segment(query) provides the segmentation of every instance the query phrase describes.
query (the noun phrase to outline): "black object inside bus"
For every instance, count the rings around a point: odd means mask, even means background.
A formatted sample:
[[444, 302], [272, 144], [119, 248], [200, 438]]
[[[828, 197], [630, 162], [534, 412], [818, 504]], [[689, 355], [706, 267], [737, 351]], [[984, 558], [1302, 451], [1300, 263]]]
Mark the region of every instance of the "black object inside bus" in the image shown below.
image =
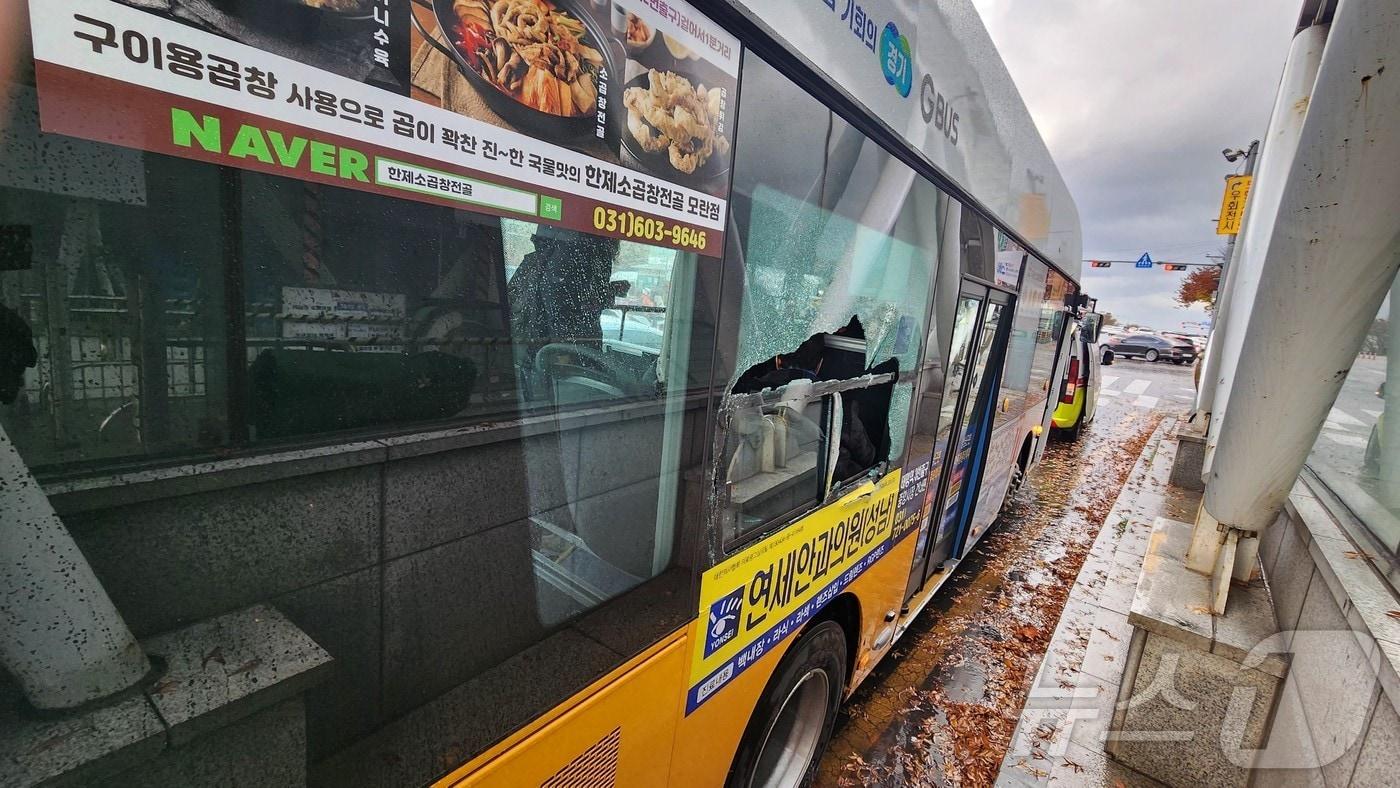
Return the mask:
[[[867, 375], [893, 374], [897, 380], [898, 362], [892, 358], [870, 367], [865, 367], [865, 331], [858, 316], [852, 316], [847, 325], [835, 331], [813, 334], [791, 353], [777, 355], [747, 369], [735, 383], [731, 393], [740, 394], [779, 388], [798, 380], [826, 381], [855, 379]], [[839, 487], [887, 459], [890, 451], [889, 411], [894, 382], [892, 378], [884, 383], [841, 393], [841, 420], [838, 451], [832, 478], [834, 487]]]
[[250, 369], [252, 422], [262, 439], [359, 428], [387, 422], [405, 422], [444, 419], [468, 407], [477, 371], [471, 361], [435, 351], [409, 355], [393, 353], [357, 353], [278, 349], [262, 351]]

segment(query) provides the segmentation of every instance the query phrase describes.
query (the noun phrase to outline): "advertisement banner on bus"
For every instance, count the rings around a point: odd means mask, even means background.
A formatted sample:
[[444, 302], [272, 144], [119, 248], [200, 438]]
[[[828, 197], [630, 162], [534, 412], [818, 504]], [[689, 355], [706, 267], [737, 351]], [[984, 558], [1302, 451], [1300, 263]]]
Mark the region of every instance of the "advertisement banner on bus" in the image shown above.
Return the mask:
[[892, 542], [897, 543], [910, 534], [922, 523], [926, 520], [931, 510], [933, 493], [929, 478], [932, 459], [931, 454], [926, 454], [919, 458], [915, 458], [906, 462], [901, 477], [895, 522], [892, 529]]
[[689, 714], [790, 635], [798, 631], [832, 599], [888, 552], [897, 512], [901, 473], [893, 470], [877, 483], [869, 483], [703, 573], [700, 606], [701, 636], [695, 639], [685, 713]]
[[738, 41], [683, 2], [639, 0], [635, 9], [583, 0], [341, 0], [321, 3], [172, 3], [163, 15], [134, 0], [30, 0], [42, 130], [228, 166], [538, 222], [715, 256], [721, 254], [741, 52]]

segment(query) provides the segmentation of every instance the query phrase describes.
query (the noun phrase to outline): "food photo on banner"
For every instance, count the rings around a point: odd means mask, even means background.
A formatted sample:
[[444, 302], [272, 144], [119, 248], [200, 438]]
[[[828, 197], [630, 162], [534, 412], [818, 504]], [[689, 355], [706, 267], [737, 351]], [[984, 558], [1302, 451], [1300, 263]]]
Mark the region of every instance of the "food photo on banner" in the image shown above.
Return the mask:
[[532, 136], [717, 197], [727, 188], [739, 51], [737, 42], [685, 4], [646, 0], [555, 0], [413, 0], [412, 97], [438, 105], [456, 113]]

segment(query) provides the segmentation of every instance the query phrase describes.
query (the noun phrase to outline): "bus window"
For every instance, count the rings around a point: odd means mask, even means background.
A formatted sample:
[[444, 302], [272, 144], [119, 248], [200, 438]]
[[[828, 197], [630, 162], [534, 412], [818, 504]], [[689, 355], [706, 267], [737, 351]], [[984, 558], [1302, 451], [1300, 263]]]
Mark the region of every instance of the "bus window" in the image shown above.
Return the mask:
[[987, 282], [997, 282], [996, 259], [996, 245], [992, 223], [965, 206], [960, 224], [961, 244], [961, 269], [964, 274], [976, 277]]
[[[866, 339], [858, 318], [854, 318], [837, 332], [813, 335], [793, 352], [778, 355], [747, 370], [734, 385], [726, 410], [726, 448], [722, 457], [729, 509], [734, 514], [737, 534], [742, 535], [789, 515], [800, 513], [826, 498], [829, 492], [859, 478], [888, 457], [890, 393], [898, 366], [894, 358], [867, 370], [864, 365]], [[868, 375], [882, 377], [857, 384], [848, 381]]]
[[[735, 226], [726, 265], [740, 266], [745, 280], [725, 450], [717, 476], [730, 506], [727, 543], [828, 499], [849, 483], [903, 455], [911, 407], [913, 371], [919, 360], [938, 241], [937, 224], [938, 190], [859, 132], [798, 89], [759, 58], [746, 54], [732, 199]], [[781, 136], [768, 133], [778, 126], [790, 131]]]
[[[231, 175], [232, 189], [210, 167], [148, 154], [142, 172], [150, 188], [148, 209], [98, 201], [14, 197], [1, 203], [6, 219], [27, 226], [37, 240], [37, 264], [11, 275], [6, 301], [30, 323], [43, 362], [29, 376], [26, 393], [2, 417], [34, 467], [101, 467], [114, 461], [198, 454], [260, 444], [326, 440], [328, 435], [407, 429], [419, 424], [472, 422], [593, 401], [656, 396], [666, 370], [659, 368], [679, 253], [440, 207], [246, 172]], [[241, 294], [242, 310], [228, 303]], [[235, 254], [243, 265], [228, 269]]]
[[[125, 610], [138, 637], [167, 631], [188, 621], [269, 599], [328, 650], [339, 665], [334, 678], [307, 698], [308, 746], [318, 769], [351, 771], [356, 742], [404, 715], [480, 719], [469, 731], [440, 725], [441, 752], [477, 752], [683, 624], [692, 611], [689, 558], [701, 507], [686, 502], [685, 474], [700, 477], [716, 304], [698, 281], [718, 274], [694, 255], [462, 210], [74, 141], [73, 153], [126, 178], [136, 197], [94, 183], [83, 197], [36, 177], [35, 188], [0, 187], [0, 224], [25, 227], [33, 240], [31, 258], [0, 271], [0, 305], [31, 337], [36, 362], [0, 409], [4, 429], [42, 480], [74, 478], [87, 489], [89, 511], [68, 521], [94, 566], [113, 587], [154, 589], [162, 604]], [[453, 764], [417, 760], [383, 784], [422, 784]], [[157, 465], [135, 502], [126, 496], [121, 469]], [[529, 702], [498, 709], [496, 700], [516, 686], [532, 686]], [[220, 481], [248, 467], [260, 469], [253, 481]]]

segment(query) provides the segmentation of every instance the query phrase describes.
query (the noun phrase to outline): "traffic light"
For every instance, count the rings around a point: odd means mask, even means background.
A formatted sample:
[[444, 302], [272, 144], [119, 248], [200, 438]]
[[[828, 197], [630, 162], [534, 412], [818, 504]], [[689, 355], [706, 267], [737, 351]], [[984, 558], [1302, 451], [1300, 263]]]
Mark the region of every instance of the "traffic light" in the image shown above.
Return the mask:
[[1111, 262], [1107, 261], [1093, 260], [1091, 263], [1091, 268], [1107, 268], [1111, 266]]
[[1164, 270], [1169, 271], [1185, 271], [1188, 266], [1184, 264], [1164, 263], [1163, 266]]

